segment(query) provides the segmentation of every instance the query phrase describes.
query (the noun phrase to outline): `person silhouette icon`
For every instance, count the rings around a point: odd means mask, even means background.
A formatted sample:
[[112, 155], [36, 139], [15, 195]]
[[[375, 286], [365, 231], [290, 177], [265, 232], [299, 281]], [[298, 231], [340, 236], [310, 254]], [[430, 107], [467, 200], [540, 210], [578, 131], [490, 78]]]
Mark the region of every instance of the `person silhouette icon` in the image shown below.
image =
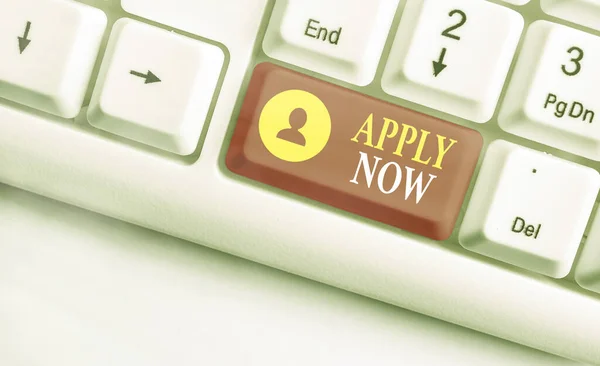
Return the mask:
[[302, 132], [298, 131], [307, 123], [307, 115], [305, 110], [301, 108], [296, 108], [290, 113], [289, 120], [289, 124], [290, 128], [283, 129], [277, 134], [277, 138], [302, 146], [306, 146], [306, 139]]
[[293, 163], [304, 162], [318, 155], [326, 146], [330, 138], [332, 126], [330, 113], [324, 103], [315, 95], [303, 90], [295, 89], [289, 89], [280, 92], [271, 97], [263, 106], [258, 117], [258, 134], [262, 144], [272, 156], [283, 161]]

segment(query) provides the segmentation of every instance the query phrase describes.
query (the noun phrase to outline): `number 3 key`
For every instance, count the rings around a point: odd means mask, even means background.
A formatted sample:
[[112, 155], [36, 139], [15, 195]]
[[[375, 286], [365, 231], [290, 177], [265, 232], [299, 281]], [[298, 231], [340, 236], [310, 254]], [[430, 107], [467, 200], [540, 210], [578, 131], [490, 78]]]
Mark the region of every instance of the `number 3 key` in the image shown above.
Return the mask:
[[499, 118], [501, 128], [514, 134], [577, 154], [595, 160], [600, 160], [600, 114], [600, 101], [597, 96], [597, 87], [600, 83], [600, 74], [597, 69], [600, 62], [600, 38], [568, 27], [545, 21], [537, 21], [532, 24], [528, 30], [522, 52], [511, 80]]

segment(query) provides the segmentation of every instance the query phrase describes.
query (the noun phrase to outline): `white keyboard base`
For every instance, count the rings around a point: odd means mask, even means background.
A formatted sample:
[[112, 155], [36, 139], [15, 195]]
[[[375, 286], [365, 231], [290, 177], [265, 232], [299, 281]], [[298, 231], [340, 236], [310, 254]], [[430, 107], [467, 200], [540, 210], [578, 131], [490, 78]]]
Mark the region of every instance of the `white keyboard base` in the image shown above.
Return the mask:
[[379, 366], [426, 365], [582, 366], [573, 362], [461, 327], [387, 305], [196, 245], [59, 203], [0, 184], [0, 361], [7, 366], [171, 366], [284, 366], [375, 365]]

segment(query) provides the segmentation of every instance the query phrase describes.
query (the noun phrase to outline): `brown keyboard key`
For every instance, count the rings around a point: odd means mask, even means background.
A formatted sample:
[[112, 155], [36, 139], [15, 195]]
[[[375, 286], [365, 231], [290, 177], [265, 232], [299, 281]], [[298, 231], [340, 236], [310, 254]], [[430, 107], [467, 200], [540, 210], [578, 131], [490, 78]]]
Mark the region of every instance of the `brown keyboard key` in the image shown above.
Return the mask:
[[447, 239], [452, 232], [483, 143], [481, 135], [476, 131], [360, 94], [356, 92], [268, 63], [262, 63], [255, 68], [226, 157], [227, 167], [235, 173], [330, 205], [356, 214], [437, 240]]

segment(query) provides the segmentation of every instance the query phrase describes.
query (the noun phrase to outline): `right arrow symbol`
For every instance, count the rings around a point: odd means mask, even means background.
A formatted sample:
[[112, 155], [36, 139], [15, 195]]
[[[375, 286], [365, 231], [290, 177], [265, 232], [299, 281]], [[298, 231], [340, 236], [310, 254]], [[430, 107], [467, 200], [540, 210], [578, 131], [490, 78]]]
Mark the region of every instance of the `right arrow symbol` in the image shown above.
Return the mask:
[[443, 63], [446, 52], [446, 48], [442, 48], [438, 61], [433, 61], [433, 73], [436, 78], [447, 66], [447, 65]]
[[21, 55], [29, 45], [31, 41], [28, 37], [30, 30], [31, 26], [31, 22], [29, 20], [26, 25], [26, 28], [23, 37], [18, 37], [19, 49]]
[[130, 71], [130, 74], [145, 79], [145, 84], [155, 83], [157, 82], [161, 82], [161, 79], [160, 79], [153, 73], [149, 70], [148, 70], [147, 74], [145, 74], [135, 71], [131, 70], [133, 71]]

